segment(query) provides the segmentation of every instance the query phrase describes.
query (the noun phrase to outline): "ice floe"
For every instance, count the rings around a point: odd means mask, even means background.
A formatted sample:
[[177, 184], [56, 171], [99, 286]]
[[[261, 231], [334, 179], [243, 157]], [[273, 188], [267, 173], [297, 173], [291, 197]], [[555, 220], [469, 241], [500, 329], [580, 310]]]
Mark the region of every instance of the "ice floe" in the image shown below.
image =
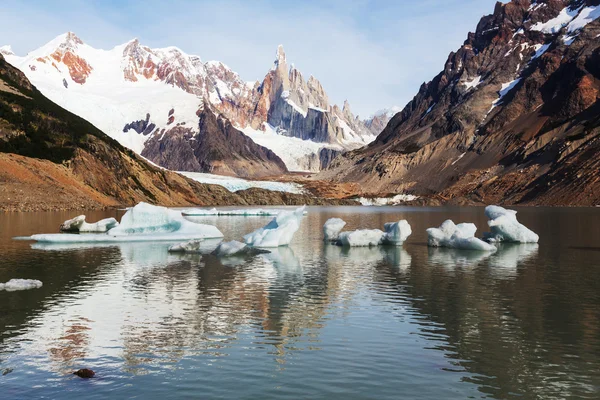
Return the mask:
[[23, 279], [12, 279], [5, 283], [0, 283], [0, 290], [11, 291], [16, 291], [23, 290], [34, 289], [42, 287], [43, 283], [39, 280]]
[[492, 251], [497, 251], [496, 247], [479, 239], [474, 236], [477, 229], [475, 225], [471, 223], [462, 223], [457, 225], [451, 220], [445, 220], [439, 228], [430, 228], [426, 230], [428, 237], [428, 245], [431, 247], [443, 247], [467, 250]]
[[337, 241], [339, 234], [342, 230], [346, 224], [346, 222], [339, 218], [329, 218], [323, 226], [324, 240], [332, 242]]
[[74, 233], [78, 232], [93, 233], [103, 233], [119, 225], [119, 222], [114, 218], [109, 218], [103, 219], [95, 223], [86, 223], [86, 215], [80, 215], [76, 217], [63, 222], [60, 227], [60, 231], [65, 232], [70, 232]]
[[107, 233], [101, 234], [37, 234], [27, 238], [38, 242], [57, 243], [83, 243], [160, 241], [177, 241], [212, 238], [222, 238], [223, 234], [214, 226], [195, 223], [185, 219], [180, 212], [163, 207], [155, 206], [145, 203], [141, 203], [128, 210], [122, 217], [120, 225], [111, 229]]
[[517, 212], [513, 210], [508, 210], [499, 206], [492, 205], [485, 207], [485, 216], [489, 219], [488, 224], [490, 228], [491, 232], [484, 233], [484, 239], [493, 242], [535, 243], [539, 242], [539, 236], [519, 222], [516, 217]]
[[369, 198], [361, 197], [357, 199], [363, 206], [380, 206], [397, 205], [401, 204], [405, 202], [413, 201], [419, 198], [418, 196], [407, 194], [398, 194], [392, 197], [382, 198]]
[[174, 253], [200, 253], [201, 251], [203, 239], [198, 240], [191, 240], [187, 242], [182, 243], [170, 246], [167, 252]]
[[332, 240], [338, 245], [346, 247], [366, 247], [382, 245], [401, 245], [413, 233], [409, 224], [406, 220], [387, 223], [384, 226], [385, 232], [378, 229], [366, 229], [344, 232], [340, 232], [344, 225], [340, 226], [340, 221], [343, 222], [342, 220], [331, 222], [333, 220], [328, 220], [323, 228], [327, 239], [327, 230], [332, 230], [332, 232], [337, 233], [337, 240]]
[[244, 236], [244, 242], [248, 245], [256, 247], [276, 247], [288, 245], [296, 232], [300, 227], [301, 221], [306, 207], [302, 207], [292, 211], [286, 211], [280, 213], [270, 222], [266, 226]]
[[245, 244], [238, 241], [232, 241], [228, 242], [224, 242], [220, 243], [218, 247], [210, 254], [212, 254], [218, 257], [227, 257], [238, 256], [251, 255], [271, 253], [269, 252], [271, 251], [251, 247]]

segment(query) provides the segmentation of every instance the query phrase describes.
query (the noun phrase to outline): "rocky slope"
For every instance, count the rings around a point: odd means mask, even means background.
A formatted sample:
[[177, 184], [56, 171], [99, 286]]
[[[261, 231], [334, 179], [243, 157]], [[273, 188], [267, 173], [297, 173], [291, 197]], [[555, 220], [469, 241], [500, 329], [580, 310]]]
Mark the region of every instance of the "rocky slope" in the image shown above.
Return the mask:
[[450, 54], [442, 72], [431, 81], [422, 85], [414, 99], [388, 123], [384, 131], [368, 147], [339, 156], [319, 178], [345, 182], [359, 182], [362, 193], [410, 193], [457, 203], [477, 203], [595, 205], [600, 203], [600, 106], [598, 99], [600, 88], [600, 8], [598, 0], [514, 0], [506, 4], [497, 3], [494, 13], [482, 19], [460, 49]]
[[92, 209], [132, 205], [142, 201], [169, 206], [254, 204], [316, 204], [328, 202], [313, 196], [286, 194], [257, 189], [233, 193], [220, 186], [201, 184], [169, 171], [155, 167], [104, 134], [88, 122], [54, 104], [39, 92], [20, 71], [8, 64], [0, 53], [0, 210], [27, 210]]
[[[207, 131], [197, 113], [207, 102], [211, 109], [229, 119], [234, 128], [241, 130], [256, 143], [238, 139], [229, 147], [231, 154], [223, 157], [236, 160], [237, 165], [247, 162], [249, 173], [259, 176], [282, 169], [279, 160], [260, 146], [270, 149], [292, 170], [318, 170], [329, 162], [334, 154], [365, 145], [375, 138], [369, 123], [354, 116], [346, 102], [342, 108], [330, 104], [321, 83], [312, 76], [306, 80], [296, 68], [288, 66], [283, 48], [279, 47], [274, 65], [261, 82], [247, 82], [223, 63], [214, 61], [204, 62], [198, 56], [188, 55], [176, 48], [152, 49], [139, 43], [136, 39], [108, 51], [93, 49], [71, 32], [60, 36], [24, 57], [15, 56], [7, 45], [1, 49], [8, 61], [22, 71], [48, 98], [92, 123], [125, 146], [140, 154], [144, 152], [155, 163], [167, 167], [167, 158], [155, 149], [157, 140], [165, 136], [180, 143], [170, 148], [180, 147], [183, 152], [175, 157], [179, 160], [170, 166], [197, 172], [208, 172], [211, 168], [235, 174], [244, 168], [224, 169], [213, 164], [202, 163], [194, 156], [193, 145], [182, 142], [195, 140], [196, 136], [214, 137], [205, 144], [216, 143], [222, 136], [222, 131]], [[248, 151], [256, 155], [247, 159], [245, 149], [236, 146], [242, 142]], [[222, 148], [206, 149], [206, 154], [220, 153]], [[154, 146], [150, 151], [145, 149], [147, 145]]]

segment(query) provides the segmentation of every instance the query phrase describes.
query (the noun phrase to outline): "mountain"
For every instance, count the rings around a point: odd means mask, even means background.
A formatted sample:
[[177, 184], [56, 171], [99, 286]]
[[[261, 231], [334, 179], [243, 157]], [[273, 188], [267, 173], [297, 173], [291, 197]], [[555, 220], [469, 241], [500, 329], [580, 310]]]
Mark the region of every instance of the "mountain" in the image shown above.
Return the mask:
[[600, 90], [600, 8], [598, 0], [550, 0], [542, 1], [514, 0], [505, 4], [498, 2], [493, 13], [482, 18], [475, 30], [458, 50], [450, 54], [442, 71], [431, 81], [422, 85], [418, 93], [406, 107], [392, 118], [376, 140], [367, 147], [341, 155], [318, 177], [343, 182], [358, 182], [363, 193], [409, 193], [446, 202], [475, 203], [595, 205], [600, 203], [600, 105], [598, 101]]
[[[20, 71], [10, 65], [4, 58], [7, 49], [3, 47], [0, 56], [0, 210], [29, 210], [90, 209], [133, 205], [141, 201], [155, 203], [167, 206], [265, 204], [322, 204], [328, 201], [307, 194], [302, 195], [268, 191], [256, 188], [232, 193], [221, 186], [200, 184], [176, 173], [153, 166], [145, 160], [103, 133], [88, 122], [55, 104], [39, 92]], [[208, 123], [220, 123], [209, 119], [212, 114], [207, 114]], [[227, 125], [222, 125], [227, 136]]]
[[[318, 171], [339, 153], [365, 145], [376, 138], [367, 123], [354, 116], [346, 102], [342, 108], [330, 104], [325, 91], [317, 79], [311, 76], [307, 81], [295, 67], [288, 66], [283, 47], [278, 47], [275, 63], [261, 82], [245, 82], [225, 64], [215, 61], [204, 62], [197, 56], [187, 54], [175, 47], [152, 49], [143, 45], [136, 39], [107, 51], [93, 48], [69, 31], [23, 57], [17, 57], [7, 45], [1, 50], [9, 62], [21, 70], [47, 97], [74, 113], [86, 119], [124, 145], [161, 166], [199, 172], [213, 172], [248, 177], [282, 174], [288, 170]], [[205, 146], [216, 146], [197, 151], [199, 141]], [[231, 122], [227, 127], [223, 117]], [[225, 147], [223, 139], [230, 140]]]

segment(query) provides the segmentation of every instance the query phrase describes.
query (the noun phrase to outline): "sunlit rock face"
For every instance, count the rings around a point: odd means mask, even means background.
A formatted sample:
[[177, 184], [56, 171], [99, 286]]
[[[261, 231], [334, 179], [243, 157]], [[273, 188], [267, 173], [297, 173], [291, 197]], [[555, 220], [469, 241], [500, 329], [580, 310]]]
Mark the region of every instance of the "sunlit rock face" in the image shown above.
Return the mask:
[[336, 158], [320, 178], [345, 182], [357, 182], [370, 193], [407, 193], [460, 203], [489, 203], [569, 204], [594, 205], [600, 203], [600, 182], [596, 177], [600, 166], [597, 122], [600, 72], [599, 65], [600, 8], [597, 1], [571, 0], [535, 1], [515, 0], [504, 4], [498, 1], [492, 13], [481, 19], [474, 32], [467, 34], [463, 45], [449, 55], [439, 74], [422, 86], [411, 102], [391, 119], [377, 139], [368, 146]]

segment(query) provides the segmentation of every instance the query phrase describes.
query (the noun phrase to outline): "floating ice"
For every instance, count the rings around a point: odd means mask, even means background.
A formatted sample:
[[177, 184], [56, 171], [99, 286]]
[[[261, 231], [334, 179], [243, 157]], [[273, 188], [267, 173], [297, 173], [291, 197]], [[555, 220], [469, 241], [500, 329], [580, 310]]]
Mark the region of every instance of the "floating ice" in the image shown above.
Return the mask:
[[405, 220], [401, 220], [394, 223], [386, 223], [384, 226], [385, 234], [382, 239], [382, 244], [393, 245], [402, 245], [405, 240], [412, 234], [412, 230], [410, 224]]
[[119, 225], [118, 221], [114, 218], [109, 218], [103, 219], [95, 223], [88, 223], [85, 221], [86, 217], [85, 215], [81, 215], [66, 221], [60, 226], [60, 231], [65, 232], [76, 232], [99, 233], [103, 233]]
[[247, 245], [258, 247], [276, 247], [288, 245], [291, 241], [295, 233], [299, 228], [304, 213], [305, 207], [301, 207], [293, 211], [280, 212], [271, 222], [264, 227], [257, 230], [244, 236], [244, 240]]
[[475, 233], [477, 229], [475, 225], [471, 223], [462, 223], [457, 225], [451, 220], [447, 220], [438, 228], [431, 228], [427, 229], [428, 239], [428, 245], [432, 247], [443, 247], [468, 250], [491, 251], [497, 251], [496, 247], [474, 237]]
[[366, 230], [358, 230], [347, 232], [343, 232], [339, 234], [339, 238], [337, 244], [347, 247], [364, 247], [377, 246], [381, 243], [385, 233], [379, 229], [370, 230], [364, 229]]
[[192, 240], [187, 242], [174, 245], [168, 248], [168, 252], [175, 253], [200, 253], [201, 246], [204, 239], [199, 240]]
[[401, 204], [405, 202], [409, 202], [418, 199], [418, 196], [407, 194], [398, 194], [394, 196], [386, 198], [369, 198], [361, 197], [357, 199], [363, 206], [378, 206], [397, 205]]
[[405, 240], [413, 233], [409, 224], [405, 219], [397, 222], [391, 222], [384, 225], [385, 232], [378, 229], [368, 230], [359, 230], [339, 233], [338, 239], [335, 244], [347, 247], [362, 247], [384, 245], [402, 245]]
[[492, 205], [485, 208], [485, 214], [489, 220], [488, 222], [491, 232], [484, 233], [484, 239], [493, 242], [537, 243], [540, 237], [535, 233], [517, 221], [516, 216], [517, 212], [513, 210], [508, 210], [498, 206]]
[[329, 218], [323, 226], [324, 240], [327, 241], [333, 242], [337, 241], [339, 234], [346, 224], [346, 222], [339, 218]]
[[29, 239], [40, 242], [57, 243], [122, 242], [159, 241], [179, 241], [195, 239], [222, 238], [223, 234], [214, 226], [195, 223], [185, 219], [180, 212], [163, 207], [155, 206], [145, 203], [140, 203], [134, 207], [128, 210], [122, 217], [120, 225], [103, 234], [42, 234], [32, 235]]
[[229, 242], [221, 242], [219, 245], [211, 254], [220, 257], [226, 257], [237, 256], [250, 255], [263, 254], [270, 253], [270, 251], [261, 249], [253, 248], [243, 243], [236, 241], [231, 241]]
[[43, 283], [39, 280], [21, 279], [12, 279], [5, 283], [0, 283], [0, 290], [13, 291], [23, 290], [34, 289], [42, 287]]

